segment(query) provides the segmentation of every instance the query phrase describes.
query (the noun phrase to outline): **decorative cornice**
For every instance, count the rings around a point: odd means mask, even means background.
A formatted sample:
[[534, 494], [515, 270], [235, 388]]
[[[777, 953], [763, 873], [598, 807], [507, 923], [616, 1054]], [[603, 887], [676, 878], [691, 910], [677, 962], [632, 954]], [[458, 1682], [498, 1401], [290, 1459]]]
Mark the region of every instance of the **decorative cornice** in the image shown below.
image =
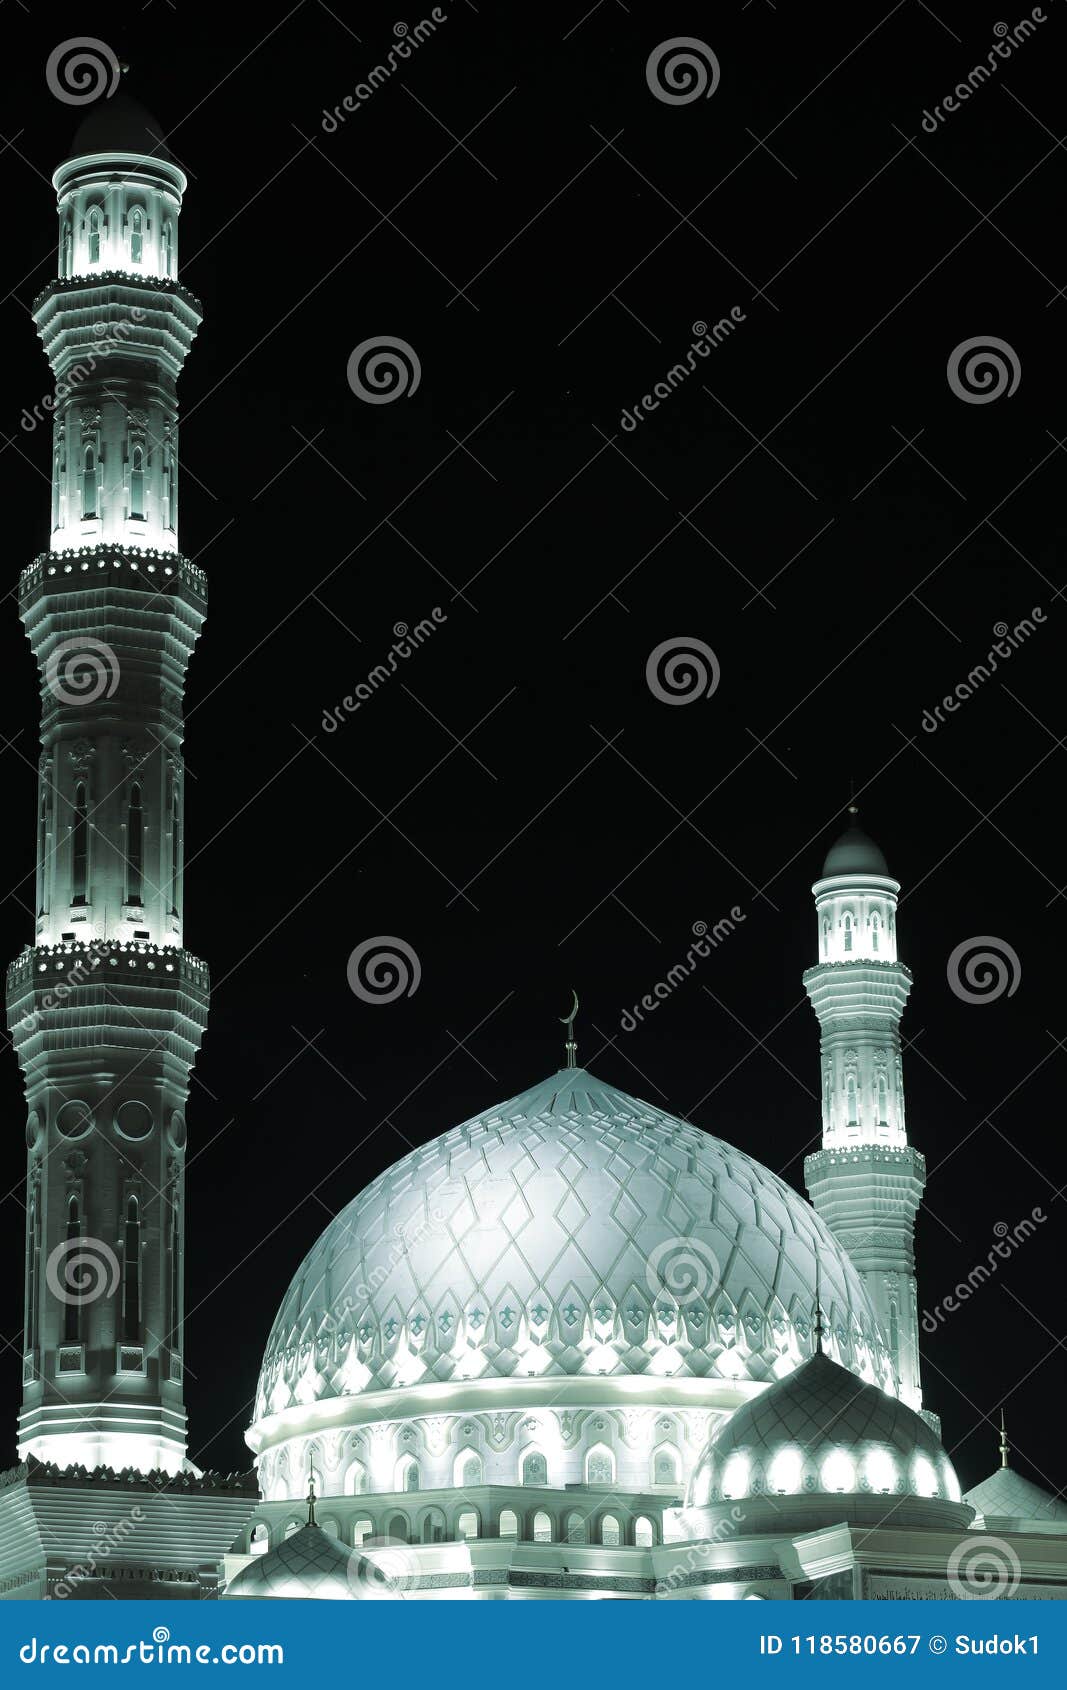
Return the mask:
[[119, 1471], [107, 1466], [100, 1466], [90, 1469], [83, 1466], [60, 1467], [53, 1463], [45, 1463], [30, 1455], [28, 1459], [0, 1473], [0, 1489], [25, 1484], [79, 1489], [87, 1486], [111, 1488], [142, 1494], [187, 1494], [238, 1493], [258, 1499], [259, 1493], [255, 1472], [221, 1474], [214, 1472], [170, 1474], [161, 1469], [143, 1473], [131, 1468]]
[[31, 315], [52, 295], [94, 291], [102, 286], [121, 286], [142, 294], [165, 293], [180, 299], [199, 315], [203, 317], [203, 305], [201, 300], [182, 284], [173, 279], [158, 277], [138, 277], [125, 270], [94, 271], [89, 277], [83, 275], [53, 279], [31, 302]]

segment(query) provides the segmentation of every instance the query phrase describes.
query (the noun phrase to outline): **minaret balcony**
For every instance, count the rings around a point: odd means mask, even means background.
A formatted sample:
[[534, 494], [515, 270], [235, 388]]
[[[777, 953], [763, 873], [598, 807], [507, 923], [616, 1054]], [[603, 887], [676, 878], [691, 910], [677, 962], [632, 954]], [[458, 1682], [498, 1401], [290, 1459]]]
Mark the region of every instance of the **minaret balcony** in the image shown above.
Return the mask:
[[204, 615], [207, 607], [207, 578], [205, 572], [181, 554], [153, 549], [98, 544], [69, 552], [46, 552], [39, 554], [20, 576], [18, 590], [21, 611], [32, 604], [44, 593], [84, 592], [101, 585], [116, 586], [128, 591], [138, 591], [153, 595], [188, 596]]

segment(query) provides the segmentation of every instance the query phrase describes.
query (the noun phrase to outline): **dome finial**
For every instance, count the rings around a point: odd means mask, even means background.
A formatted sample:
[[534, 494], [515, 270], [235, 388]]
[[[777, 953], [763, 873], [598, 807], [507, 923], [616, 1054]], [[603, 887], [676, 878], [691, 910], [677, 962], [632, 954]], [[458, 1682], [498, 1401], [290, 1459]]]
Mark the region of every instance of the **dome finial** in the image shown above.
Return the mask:
[[309, 1489], [307, 1497], [308, 1511], [308, 1526], [316, 1525], [315, 1514], [316, 1495], [314, 1483], [314, 1471], [313, 1462], [309, 1462]]
[[568, 1016], [558, 1019], [567, 1027], [567, 1039], [565, 1045], [565, 1052], [566, 1058], [565, 1065], [566, 1069], [575, 1069], [577, 1065], [576, 1057], [577, 1053], [577, 1046], [574, 1034], [574, 1023], [579, 1007], [579, 1000], [576, 992], [572, 987], [572, 1008]]
[[816, 1353], [823, 1354], [823, 1341], [824, 1329], [821, 1304], [821, 1266], [817, 1244], [815, 1250], [815, 1297], [813, 1333], [815, 1339]]
[[1000, 1416], [1000, 1442], [1001, 1470], [1006, 1470], [1009, 1465], [1008, 1459], [1010, 1448], [1007, 1438], [1004, 1408], [1002, 1406]]

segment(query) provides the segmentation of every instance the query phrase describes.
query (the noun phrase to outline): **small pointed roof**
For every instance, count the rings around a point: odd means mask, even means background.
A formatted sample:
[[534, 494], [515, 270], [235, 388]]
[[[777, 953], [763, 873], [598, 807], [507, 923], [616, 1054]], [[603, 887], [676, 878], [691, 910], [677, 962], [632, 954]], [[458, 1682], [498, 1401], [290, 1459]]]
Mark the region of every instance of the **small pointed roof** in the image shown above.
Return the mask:
[[314, 1524], [308, 1524], [262, 1555], [250, 1561], [233, 1579], [223, 1595], [227, 1599], [318, 1599], [349, 1600], [393, 1598], [398, 1595], [386, 1574], [367, 1557], [348, 1551], [342, 1543]]
[[1058, 1531], [1067, 1531], [1067, 1499], [1054, 1496], [1043, 1488], [1027, 1479], [1010, 1467], [1004, 1465], [965, 1494], [965, 1499], [987, 1522], [1007, 1520], [1028, 1524], [1031, 1529], [1040, 1530], [1053, 1526]]
[[850, 824], [829, 849], [823, 865], [822, 878], [846, 874], [888, 876], [889, 872], [887, 861], [880, 848], [859, 825], [856, 819], [858, 812], [856, 805], [849, 805]]

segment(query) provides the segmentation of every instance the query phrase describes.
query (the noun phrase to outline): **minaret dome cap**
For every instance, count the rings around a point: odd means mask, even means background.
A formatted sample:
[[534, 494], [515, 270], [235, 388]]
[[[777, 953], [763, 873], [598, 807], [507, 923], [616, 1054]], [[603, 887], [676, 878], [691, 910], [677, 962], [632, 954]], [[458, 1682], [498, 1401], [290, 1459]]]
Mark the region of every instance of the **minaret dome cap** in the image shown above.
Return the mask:
[[102, 154], [112, 154], [129, 157], [149, 157], [173, 164], [173, 157], [163, 142], [164, 130], [162, 124], [140, 102], [120, 91], [108, 99], [102, 99], [92, 107], [76, 131], [69, 154], [70, 158]]
[[850, 807], [851, 822], [845, 831], [828, 850], [821, 873], [824, 878], [841, 875], [873, 875], [888, 878], [889, 870], [885, 856], [879, 847], [857, 823], [855, 807]]

